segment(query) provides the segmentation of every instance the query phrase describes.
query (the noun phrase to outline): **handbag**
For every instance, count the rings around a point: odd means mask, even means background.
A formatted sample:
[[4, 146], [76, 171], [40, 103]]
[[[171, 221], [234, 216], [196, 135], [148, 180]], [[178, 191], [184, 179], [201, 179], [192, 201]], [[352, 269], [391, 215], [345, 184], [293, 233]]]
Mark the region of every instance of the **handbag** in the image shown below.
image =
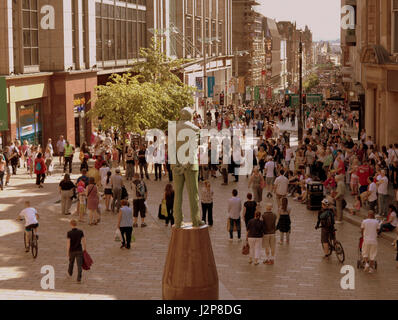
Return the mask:
[[86, 250], [85, 252], [84, 250], [83, 255], [83, 261], [82, 268], [85, 270], [90, 270], [92, 263], [93, 265], [93, 261], [92, 259]]
[[162, 200], [161, 207], [161, 216], [162, 214], [165, 218], [166, 217], [168, 216], [167, 209], [166, 200]]
[[118, 227], [115, 231], [115, 233], [114, 240], [117, 241], [121, 241], [121, 233], [119, 228]]
[[242, 254], [244, 255], [248, 255], [250, 252], [250, 247], [248, 242], [246, 240], [246, 242], [242, 248]]
[[165, 219], [165, 215], [164, 217], [161, 212], [162, 210], [162, 204], [160, 204], [159, 207], [158, 214], [158, 218], [162, 220], [163, 220]]

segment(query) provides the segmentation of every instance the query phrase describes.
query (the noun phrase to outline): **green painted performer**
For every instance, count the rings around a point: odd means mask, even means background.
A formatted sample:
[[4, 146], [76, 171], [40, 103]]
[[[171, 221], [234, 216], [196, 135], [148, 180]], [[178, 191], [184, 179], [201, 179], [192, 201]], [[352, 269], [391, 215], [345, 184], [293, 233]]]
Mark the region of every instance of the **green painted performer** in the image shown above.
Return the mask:
[[199, 203], [198, 180], [199, 169], [198, 160], [198, 149], [199, 133], [200, 129], [191, 122], [193, 117], [193, 109], [186, 107], [180, 111], [180, 119], [177, 123], [176, 128], [176, 138], [175, 145], [172, 141], [171, 146], [176, 156], [175, 163], [171, 165], [172, 170], [175, 195], [173, 212], [174, 210], [175, 228], [181, 228], [183, 222], [182, 203], [184, 184], [186, 184], [190, 203], [191, 218], [193, 227], [198, 227], [205, 224], [200, 218]]

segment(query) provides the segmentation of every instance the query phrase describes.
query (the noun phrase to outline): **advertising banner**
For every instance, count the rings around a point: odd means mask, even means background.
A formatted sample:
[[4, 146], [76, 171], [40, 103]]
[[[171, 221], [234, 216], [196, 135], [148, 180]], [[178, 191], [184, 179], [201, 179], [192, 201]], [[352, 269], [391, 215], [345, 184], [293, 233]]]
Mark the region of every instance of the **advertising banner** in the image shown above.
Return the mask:
[[215, 77], [213, 76], [209, 76], [208, 79], [208, 97], [214, 97], [214, 91], [215, 81]]

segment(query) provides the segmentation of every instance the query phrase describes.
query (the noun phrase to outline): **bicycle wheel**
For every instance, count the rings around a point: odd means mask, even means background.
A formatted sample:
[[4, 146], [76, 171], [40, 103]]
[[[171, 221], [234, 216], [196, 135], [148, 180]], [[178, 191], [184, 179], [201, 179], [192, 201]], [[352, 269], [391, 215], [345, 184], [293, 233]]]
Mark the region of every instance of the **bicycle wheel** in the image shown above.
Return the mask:
[[336, 255], [340, 263], [343, 263], [345, 259], [345, 255], [344, 250], [340, 242], [338, 241], [336, 241], [335, 244], [335, 249]]
[[33, 258], [36, 258], [38, 253], [38, 242], [36, 236], [37, 235], [32, 234], [32, 237], [31, 250]]

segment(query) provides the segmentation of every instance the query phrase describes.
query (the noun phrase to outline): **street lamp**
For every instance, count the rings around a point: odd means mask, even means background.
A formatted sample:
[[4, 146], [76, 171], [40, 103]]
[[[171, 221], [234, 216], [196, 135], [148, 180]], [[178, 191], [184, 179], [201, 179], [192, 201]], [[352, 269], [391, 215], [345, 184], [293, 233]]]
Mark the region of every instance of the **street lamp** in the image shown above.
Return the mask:
[[302, 56], [303, 50], [303, 45], [301, 36], [300, 35], [299, 52], [299, 111], [298, 132], [298, 137], [299, 141], [302, 141], [303, 135], [303, 87], [302, 89], [303, 83], [303, 55]]

